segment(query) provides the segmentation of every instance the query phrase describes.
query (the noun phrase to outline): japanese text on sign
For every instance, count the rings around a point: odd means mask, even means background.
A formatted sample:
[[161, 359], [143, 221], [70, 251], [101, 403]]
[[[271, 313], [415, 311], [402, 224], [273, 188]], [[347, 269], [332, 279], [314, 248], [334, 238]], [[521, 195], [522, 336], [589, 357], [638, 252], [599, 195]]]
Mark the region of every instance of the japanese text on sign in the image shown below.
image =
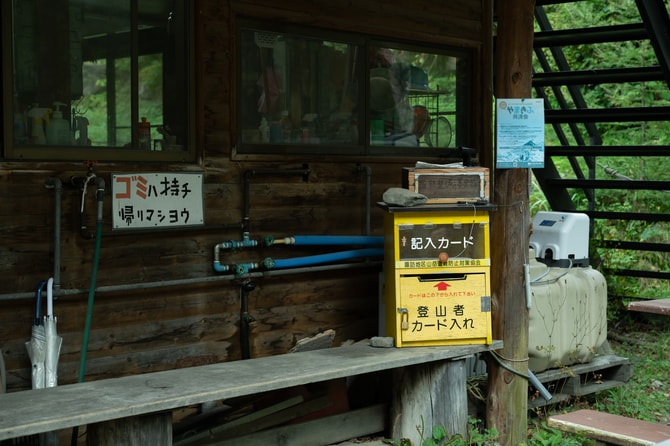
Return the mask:
[[112, 174], [112, 205], [113, 229], [124, 229], [191, 226], [204, 224], [203, 211], [203, 175], [199, 173], [136, 173], [132, 174]]
[[451, 259], [444, 262], [437, 260], [419, 260], [405, 261], [405, 260], [396, 262], [396, 268], [423, 268], [448, 267], [469, 267], [490, 266], [490, 259]]
[[542, 99], [522, 99], [497, 99], [496, 106], [496, 124], [497, 148], [496, 168], [544, 168], [544, 104]]
[[442, 305], [434, 307], [433, 312], [428, 305], [421, 305], [417, 307], [416, 319], [411, 323], [411, 332], [419, 332], [425, 330], [423, 328], [441, 330], [466, 330], [475, 328], [474, 319], [465, 316], [465, 305], [457, 304], [451, 308]]
[[486, 253], [486, 234], [487, 226], [476, 222], [471, 223], [411, 225], [398, 225], [399, 256], [401, 261], [434, 259], [442, 252], [446, 252], [450, 258], [484, 259], [488, 257]]
[[[466, 250], [469, 245], [475, 245], [471, 237], [463, 237], [462, 240], [451, 240], [445, 237], [442, 237], [437, 240], [437, 244], [431, 237], [412, 237], [410, 240], [410, 249], [415, 250], [423, 250], [431, 248], [446, 249], [451, 245], [462, 245]], [[405, 236], [401, 241], [403, 245], [407, 242]]]

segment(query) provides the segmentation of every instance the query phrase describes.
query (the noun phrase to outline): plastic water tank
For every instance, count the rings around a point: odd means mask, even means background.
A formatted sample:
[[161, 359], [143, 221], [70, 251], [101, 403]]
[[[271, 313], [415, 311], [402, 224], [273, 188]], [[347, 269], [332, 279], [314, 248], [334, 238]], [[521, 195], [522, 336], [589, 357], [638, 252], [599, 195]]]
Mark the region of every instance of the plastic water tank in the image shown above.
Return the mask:
[[534, 372], [580, 363], [589, 363], [598, 351], [606, 343], [607, 330], [607, 285], [603, 275], [589, 266], [565, 268], [551, 267], [534, 259], [535, 255], [532, 249], [530, 255], [531, 303], [529, 314], [529, 368]]

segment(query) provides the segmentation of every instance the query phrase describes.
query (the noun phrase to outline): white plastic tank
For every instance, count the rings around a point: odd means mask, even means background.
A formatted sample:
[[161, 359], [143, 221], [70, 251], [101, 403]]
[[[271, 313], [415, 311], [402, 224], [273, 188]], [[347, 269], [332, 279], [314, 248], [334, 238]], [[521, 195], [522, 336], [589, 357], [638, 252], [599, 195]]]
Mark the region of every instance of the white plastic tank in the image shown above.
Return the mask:
[[607, 329], [607, 285], [603, 275], [589, 266], [583, 267], [550, 267], [536, 260], [534, 250], [530, 249], [531, 306], [529, 313], [529, 368], [534, 372], [580, 363], [589, 363], [597, 352], [606, 343]]

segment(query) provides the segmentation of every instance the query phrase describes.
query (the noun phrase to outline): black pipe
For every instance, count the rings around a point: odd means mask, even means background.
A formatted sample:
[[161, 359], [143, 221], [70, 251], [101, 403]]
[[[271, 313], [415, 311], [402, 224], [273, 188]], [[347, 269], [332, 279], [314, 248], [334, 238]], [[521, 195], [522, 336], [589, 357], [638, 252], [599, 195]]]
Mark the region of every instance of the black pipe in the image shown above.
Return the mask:
[[84, 192], [94, 177], [89, 174], [88, 176], [73, 176], [69, 179], [72, 185], [79, 188], [82, 193], [80, 207], [80, 233], [81, 237], [87, 240], [93, 239], [94, 235], [88, 228], [87, 220], [88, 220], [86, 212], [86, 196]]
[[82, 202], [80, 217], [80, 236], [86, 240], [90, 240], [95, 236], [92, 232], [88, 230], [87, 223], [87, 218], [85, 210], [85, 204], [86, 203]]
[[46, 180], [45, 185], [46, 189], [54, 189], [55, 198], [54, 207], [54, 237], [53, 241], [54, 245], [53, 280], [54, 278], [53, 286], [54, 296], [60, 295], [60, 277], [61, 255], [61, 212], [62, 192], [63, 188], [62, 181], [56, 177], [51, 177]]
[[251, 359], [250, 344], [250, 323], [256, 320], [248, 313], [248, 294], [255, 289], [256, 284], [247, 279], [242, 284], [240, 288], [240, 346], [242, 359]]

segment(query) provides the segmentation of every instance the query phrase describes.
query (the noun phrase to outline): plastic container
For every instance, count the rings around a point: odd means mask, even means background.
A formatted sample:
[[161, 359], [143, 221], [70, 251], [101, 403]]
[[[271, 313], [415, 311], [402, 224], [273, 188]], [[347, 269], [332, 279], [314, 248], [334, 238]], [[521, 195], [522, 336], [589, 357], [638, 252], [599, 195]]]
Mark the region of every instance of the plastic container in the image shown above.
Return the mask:
[[38, 145], [46, 144], [46, 138], [44, 128], [45, 121], [48, 124], [49, 109], [45, 108], [35, 107], [26, 112], [31, 119], [30, 142], [32, 144], [40, 144]]
[[596, 352], [605, 345], [607, 333], [607, 285], [602, 273], [589, 267], [552, 268], [534, 259], [534, 251], [531, 250], [530, 274], [532, 299], [529, 314], [529, 368], [534, 372], [580, 363], [587, 363], [592, 360]]
[[289, 115], [288, 111], [282, 111], [281, 118], [279, 122], [281, 126], [282, 130], [282, 142], [291, 142], [292, 123]]
[[15, 142], [21, 143], [25, 143], [27, 139], [26, 128], [27, 128], [24, 115], [19, 112], [14, 113], [13, 128], [13, 135]]
[[47, 126], [46, 139], [47, 143], [53, 145], [66, 145], [71, 144], [71, 136], [69, 122], [63, 118], [63, 114], [59, 107], [67, 104], [56, 102], [54, 104], [56, 108], [53, 112], [48, 128]]
[[266, 143], [270, 141], [270, 127], [266, 118], [264, 116], [262, 119], [261, 117], [261, 121], [258, 131], [259, 129], [260, 138], [261, 142]]
[[141, 117], [141, 121], [138, 125], [138, 136], [139, 148], [143, 150], [151, 150], [151, 129], [150, 122], [148, 122], [146, 117]]

